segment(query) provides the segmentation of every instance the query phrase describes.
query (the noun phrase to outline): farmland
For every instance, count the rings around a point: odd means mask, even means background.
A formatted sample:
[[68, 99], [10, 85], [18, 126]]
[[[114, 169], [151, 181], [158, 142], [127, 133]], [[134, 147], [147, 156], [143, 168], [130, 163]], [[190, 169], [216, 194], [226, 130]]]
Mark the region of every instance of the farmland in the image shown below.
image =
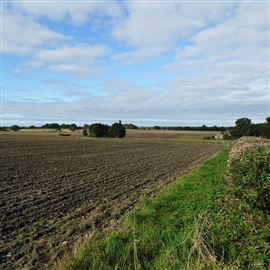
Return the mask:
[[[73, 244], [87, 233], [98, 230], [112, 230], [118, 223], [121, 217], [127, 212], [147, 198], [157, 196], [184, 175], [224, 148], [223, 144], [206, 144], [174, 141], [134, 139], [134, 134], [129, 136], [125, 139], [103, 139], [85, 138], [77, 134], [69, 137], [62, 137], [54, 133], [1, 132], [1, 166], [0, 177], [1, 181], [0, 222], [0, 255], [1, 269], [41, 269], [52, 268], [52, 264], [66, 252], [73, 248]], [[156, 132], [154, 138], [160, 138]]]

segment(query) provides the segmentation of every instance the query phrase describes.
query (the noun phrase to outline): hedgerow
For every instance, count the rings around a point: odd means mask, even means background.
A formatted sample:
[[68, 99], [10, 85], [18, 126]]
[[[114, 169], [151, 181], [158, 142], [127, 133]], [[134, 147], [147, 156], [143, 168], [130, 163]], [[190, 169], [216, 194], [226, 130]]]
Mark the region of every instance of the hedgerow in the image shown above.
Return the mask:
[[232, 189], [234, 196], [238, 199], [256, 209], [262, 209], [266, 211], [270, 211], [270, 141], [266, 139], [254, 138], [250, 138], [243, 138], [235, 145], [230, 154], [228, 162], [227, 180]]
[[236, 269], [270, 269], [270, 193], [270, 141], [266, 139], [262, 139], [249, 137], [242, 137], [235, 145], [231, 151], [228, 159], [226, 180], [227, 180], [228, 187], [225, 198], [220, 202], [222, 209], [213, 227], [215, 238], [215, 251], [219, 254], [223, 254], [223, 259], [228, 265], [232, 264], [236, 266]]

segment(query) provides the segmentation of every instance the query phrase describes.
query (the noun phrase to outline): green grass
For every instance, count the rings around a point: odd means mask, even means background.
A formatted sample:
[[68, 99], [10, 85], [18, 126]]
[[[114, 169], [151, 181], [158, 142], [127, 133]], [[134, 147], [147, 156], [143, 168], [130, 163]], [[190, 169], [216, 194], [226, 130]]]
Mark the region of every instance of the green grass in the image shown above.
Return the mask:
[[109, 235], [102, 233], [93, 235], [90, 240], [85, 242], [85, 246], [78, 250], [72, 259], [65, 264], [61, 269], [134, 269], [204, 269], [211, 269], [217, 269], [217, 256], [220, 260], [222, 256], [216, 255], [213, 248], [214, 244], [214, 238], [211, 233], [213, 220], [220, 211], [218, 200], [224, 197], [226, 187], [224, 179], [226, 171], [226, 165], [229, 149], [225, 149], [218, 155], [205, 163], [199, 170], [195, 170], [189, 175], [183, 178], [178, 184], [174, 186], [164, 195], [154, 200], [147, 200], [144, 205], [142, 210], [135, 211], [128, 216], [118, 231]]
[[60, 269], [66, 270], [101, 269], [107, 270], [118, 269], [132, 269], [167, 270], [186, 269], [190, 270], [219, 269], [243, 269], [262, 270], [270, 269], [270, 217], [269, 212], [252, 208], [252, 206], [234, 197], [230, 187], [226, 185], [226, 173], [228, 157], [230, 146], [219, 154], [205, 163], [201, 167], [182, 179], [165, 194], [153, 200], [147, 200], [142, 209], [134, 211], [127, 216], [118, 231], [110, 234], [101, 233], [93, 234], [85, 240], [84, 244], [78, 249], [74, 256], [61, 265]]

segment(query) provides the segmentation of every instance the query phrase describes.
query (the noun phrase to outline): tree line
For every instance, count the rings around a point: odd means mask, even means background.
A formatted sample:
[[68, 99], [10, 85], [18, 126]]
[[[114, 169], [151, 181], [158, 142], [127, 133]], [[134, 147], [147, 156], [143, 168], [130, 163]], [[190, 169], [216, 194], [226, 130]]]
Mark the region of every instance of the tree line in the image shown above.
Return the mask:
[[243, 118], [237, 119], [235, 123], [236, 124], [234, 128], [232, 129], [231, 134], [233, 138], [239, 138], [245, 136], [249, 136], [262, 137], [270, 139], [270, 117], [267, 117], [265, 123], [253, 124], [251, 120], [252, 119], [247, 118]]
[[85, 124], [83, 128], [83, 134], [84, 136], [99, 137], [103, 137], [120, 138], [124, 138], [126, 135], [126, 129], [124, 125], [123, 126], [120, 120], [119, 123], [115, 123], [111, 126], [104, 124], [100, 123], [96, 123], [89, 125]]
[[[27, 128], [33, 129], [37, 128], [46, 129], [55, 129], [60, 131], [62, 129], [69, 129], [72, 131], [79, 129], [83, 129], [83, 136], [102, 137], [116, 137], [121, 138], [125, 137], [126, 133], [126, 129], [143, 129], [166, 130], [179, 130], [202, 131], [211, 131], [224, 132], [228, 130], [230, 131], [232, 138], [236, 139], [245, 136], [251, 136], [262, 137], [270, 139], [270, 117], [267, 117], [265, 123], [254, 124], [249, 118], [244, 117], [236, 120], [235, 122], [235, 126], [216, 126], [216, 125], [209, 127], [203, 125], [199, 127], [185, 126], [173, 126], [164, 127], [159, 126], [147, 127], [139, 127], [133, 124], [122, 124], [120, 120], [119, 123], [115, 123], [111, 126], [105, 124], [99, 123], [95, 123], [90, 125], [86, 124], [82, 127], [75, 124], [68, 124], [48, 123], [40, 127], [31, 126]], [[0, 127], [1, 131], [11, 130], [13, 131], [17, 131], [23, 128], [16, 125], [14, 125], [9, 128], [4, 127]]]

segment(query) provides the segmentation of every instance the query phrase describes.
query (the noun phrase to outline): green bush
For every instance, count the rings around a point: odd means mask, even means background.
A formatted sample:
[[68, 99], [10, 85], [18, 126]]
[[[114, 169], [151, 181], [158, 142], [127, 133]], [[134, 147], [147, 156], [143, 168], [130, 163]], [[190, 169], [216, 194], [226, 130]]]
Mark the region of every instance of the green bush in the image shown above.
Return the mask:
[[222, 254], [225, 262], [229, 265], [231, 264], [238, 265], [238, 269], [254, 269], [262, 270], [270, 269], [270, 217], [269, 213], [270, 187], [270, 141], [266, 139], [262, 139], [253, 137], [243, 137], [237, 141], [229, 155], [226, 180], [229, 187], [224, 198], [219, 201], [222, 208], [219, 216], [218, 214], [212, 228], [215, 239], [215, 250], [217, 254]]
[[126, 130], [124, 126], [122, 124], [120, 120], [119, 123], [114, 123], [109, 129], [108, 133], [110, 137], [115, 138], [124, 138], [126, 135]]
[[14, 125], [9, 128], [13, 131], [19, 131], [20, 129], [21, 128], [17, 125]]
[[90, 136], [97, 137], [107, 137], [108, 135], [108, 133], [110, 126], [109, 126], [105, 124], [98, 123], [94, 123], [89, 126], [89, 130]]
[[88, 131], [85, 129], [83, 129], [83, 136], [88, 136]]
[[266, 139], [253, 138], [249, 137], [244, 137], [237, 142], [231, 152], [228, 162], [227, 181], [232, 190], [233, 195], [238, 199], [255, 209], [270, 210], [270, 141]]
[[247, 149], [240, 154], [237, 158], [232, 160], [230, 164], [230, 176], [233, 183], [233, 190], [234, 196], [242, 201], [247, 203], [252, 207], [258, 209], [270, 210], [270, 145], [266, 146], [257, 146]]

